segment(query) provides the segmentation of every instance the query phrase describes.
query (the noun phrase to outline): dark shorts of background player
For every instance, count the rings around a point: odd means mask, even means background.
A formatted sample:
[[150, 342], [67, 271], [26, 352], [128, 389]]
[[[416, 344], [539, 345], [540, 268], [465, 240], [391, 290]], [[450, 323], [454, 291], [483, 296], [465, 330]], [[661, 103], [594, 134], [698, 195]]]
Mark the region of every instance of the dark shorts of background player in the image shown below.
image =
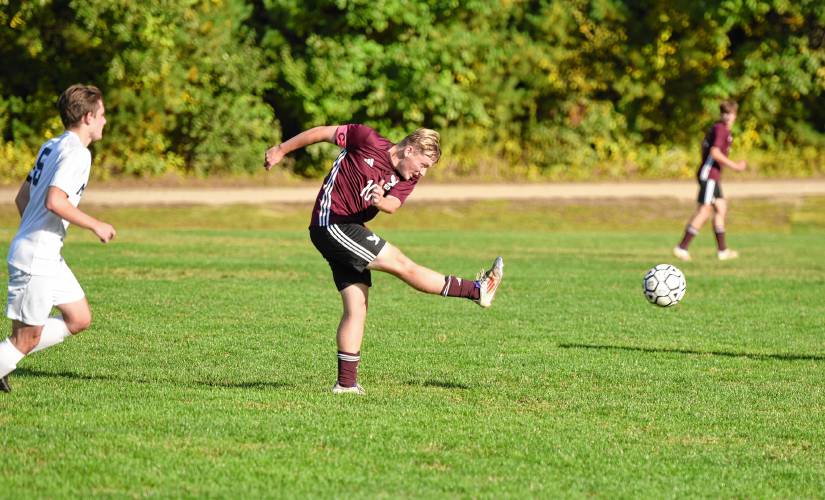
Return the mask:
[[[715, 200], [724, 198], [722, 192], [719, 180], [708, 179], [703, 181], [699, 179], [699, 193], [696, 201], [701, 204], [712, 204]], [[708, 198], [709, 191], [712, 190], [712, 197]]]
[[378, 254], [387, 242], [361, 224], [350, 223], [348, 224], [336, 224], [324, 227], [315, 226], [309, 227], [310, 237], [314, 245], [330, 265], [336, 287], [340, 291], [353, 284], [360, 283], [371, 288], [371, 273], [367, 266]]

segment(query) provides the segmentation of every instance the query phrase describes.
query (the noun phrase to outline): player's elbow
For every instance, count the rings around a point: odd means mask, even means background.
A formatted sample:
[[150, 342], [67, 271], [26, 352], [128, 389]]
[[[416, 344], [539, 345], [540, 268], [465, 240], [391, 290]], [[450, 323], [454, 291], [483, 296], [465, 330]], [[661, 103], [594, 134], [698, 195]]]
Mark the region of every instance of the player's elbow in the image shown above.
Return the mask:
[[51, 189], [47, 194], [45, 201], [45, 208], [51, 212], [58, 213], [61, 209], [67, 202], [67, 197], [62, 191], [55, 189]]
[[51, 196], [47, 196], [47, 197], [45, 201], [45, 208], [51, 212], [55, 212], [59, 205], [59, 201], [54, 198], [56, 197]]

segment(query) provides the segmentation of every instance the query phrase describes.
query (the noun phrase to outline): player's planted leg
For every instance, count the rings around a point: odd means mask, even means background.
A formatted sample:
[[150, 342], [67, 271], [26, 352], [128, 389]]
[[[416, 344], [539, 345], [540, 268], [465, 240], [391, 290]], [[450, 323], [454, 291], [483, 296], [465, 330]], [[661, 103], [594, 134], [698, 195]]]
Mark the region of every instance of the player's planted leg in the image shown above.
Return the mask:
[[338, 361], [338, 377], [331, 391], [335, 394], [353, 393], [361, 395], [365, 394], [365, 390], [357, 382], [357, 371], [360, 360], [360, 352], [368, 306], [368, 296], [369, 288], [366, 284], [356, 283], [341, 290], [341, 294], [343, 305], [343, 314], [337, 331]]

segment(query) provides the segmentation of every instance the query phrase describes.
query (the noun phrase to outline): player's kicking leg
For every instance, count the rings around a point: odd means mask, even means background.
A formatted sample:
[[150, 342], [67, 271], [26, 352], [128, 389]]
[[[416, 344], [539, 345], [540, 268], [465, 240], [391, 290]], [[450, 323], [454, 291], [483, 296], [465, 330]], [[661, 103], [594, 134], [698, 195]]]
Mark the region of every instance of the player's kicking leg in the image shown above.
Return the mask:
[[469, 298], [485, 308], [490, 307], [503, 277], [503, 261], [502, 257], [497, 257], [490, 269], [479, 273], [475, 280], [469, 280], [450, 275], [446, 276], [416, 263], [403, 254], [398, 248], [386, 243], [376, 258], [368, 265], [369, 269], [386, 272], [397, 277], [417, 290], [425, 293], [438, 294], [444, 296]]

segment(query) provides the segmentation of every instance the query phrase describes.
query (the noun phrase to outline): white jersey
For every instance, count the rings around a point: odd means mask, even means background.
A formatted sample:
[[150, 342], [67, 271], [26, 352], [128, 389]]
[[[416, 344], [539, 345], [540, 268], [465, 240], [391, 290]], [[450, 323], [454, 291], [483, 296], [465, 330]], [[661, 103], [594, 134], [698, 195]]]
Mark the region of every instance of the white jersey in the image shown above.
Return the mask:
[[91, 153], [74, 132], [66, 131], [61, 135], [46, 142], [41, 148], [34, 166], [27, 178], [30, 191], [29, 201], [23, 214], [19, 230], [11, 242], [8, 259], [9, 264], [32, 275], [48, 275], [57, 273], [62, 259], [60, 253], [69, 222], [47, 209], [45, 205], [49, 188], [55, 186], [66, 193], [71, 204], [77, 208], [88, 181], [91, 165]]

